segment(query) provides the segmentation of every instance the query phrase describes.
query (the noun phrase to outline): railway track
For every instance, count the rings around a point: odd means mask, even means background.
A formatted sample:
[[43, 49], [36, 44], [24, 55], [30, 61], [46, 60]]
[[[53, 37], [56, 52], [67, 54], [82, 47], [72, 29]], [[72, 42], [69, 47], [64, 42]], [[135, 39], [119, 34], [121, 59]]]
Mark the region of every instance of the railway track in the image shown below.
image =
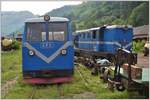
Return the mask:
[[[75, 69], [79, 74], [81, 79], [82, 79], [87, 89], [88, 87], [89, 89], [89, 82], [86, 78], [84, 73], [80, 70], [83, 70], [79, 67], [81, 67], [81, 65], [77, 66], [76, 65]], [[56, 86], [57, 98], [58, 99], [63, 99], [64, 97], [63, 84], [60, 83], [53, 85]], [[44, 85], [35, 85], [37, 86], [33, 86], [33, 88], [30, 94], [29, 95], [29, 99], [39, 99], [34, 97], [38, 97], [36, 96], [37, 94], [36, 95], [37, 91], [40, 91], [40, 88], [39, 87]], [[51, 93], [51, 89], [49, 89], [50, 94]], [[48, 86], [53, 86], [51, 85], [45, 85]], [[49, 88], [44, 88], [47, 89]]]
[[89, 83], [89, 82], [86, 78], [84, 74], [81, 70], [80, 68], [80, 64], [76, 63], [75, 70], [76, 68], [76, 70], [79, 74], [81, 78], [84, 82], [85, 85], [88, 89], [89, 87], [88, 88]]
[[57, 84], [56, 87], [57, 87], [58, 99], [59, 99], [63, 98], [61, 97], [64, 96], [62, 85], [63, 84]]
[[[52, 86], [50, 85], [33, 85], [32, 91], [29, 93], [29, 95], [28, 99], [39, 99], [36, 93], [39, 91], [40, 91], [41, 87], [45, 86], [43, 87]], [[56, 84], [55, 87], [56, 85], [56, 90], [58, 95], [57, 98], [59, 99], [63, 98], [61, 97], [64, 96], [62, 85], [63, 84]], [[51, 89], [49, 89], [50, 94], [51, 93]], [[43, 99], [45, 98], [40, 98]], [[46, 87], [45, 89], [47, 89]], [[43, 94], [44, 94], [44, 93], [43, 92]], [[46, 92], [46, 94], [47, 94], [47, 93]]]
[[34, 99], [35, 93], [36, 95], [36, 91], [38, 87], [39, 86], [33, 86], [31, 93], [29, 97], [29, 99]]

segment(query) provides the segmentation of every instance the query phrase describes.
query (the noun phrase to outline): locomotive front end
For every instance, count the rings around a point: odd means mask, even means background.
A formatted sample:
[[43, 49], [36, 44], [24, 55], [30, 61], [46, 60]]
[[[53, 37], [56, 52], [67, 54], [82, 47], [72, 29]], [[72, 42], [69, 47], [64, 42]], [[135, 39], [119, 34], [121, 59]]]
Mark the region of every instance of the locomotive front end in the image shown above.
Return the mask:
[[22, 57], [23, 61], [22, 69], [24, 81], [27, 83], [36, 84], [40, 84], [59, 83], [68, 82], [72, 80], [73, 72], [73, 58], [74, 52], [72, 42], [72, 34], [70, 22], [67, 18], [57, 17], [50, 17], [47, 15], [41, 18], [36, 18], [28, 19], [25, 23], [25, 29], [23, 37]]

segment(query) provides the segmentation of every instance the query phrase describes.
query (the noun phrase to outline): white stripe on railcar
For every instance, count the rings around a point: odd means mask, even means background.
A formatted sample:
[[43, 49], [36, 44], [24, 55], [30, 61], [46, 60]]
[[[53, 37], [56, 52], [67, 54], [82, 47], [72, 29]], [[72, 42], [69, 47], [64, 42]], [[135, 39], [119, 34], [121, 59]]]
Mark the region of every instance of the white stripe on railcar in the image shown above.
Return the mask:
[[24, 44], [25, 46], [26, 47], [30, 50], [34, 50], [34, 51], [36, 55], [47, 63], [48, 63], [55, 59], [60, 53], [62, 49], [66, 49], [67, 48], [73, 44], [71, 41], [66, 42], [64, 45], [63, 45], [54, 53], [49, 57], [44, 56], [44, 55], [35, 48], [28, 43], [27, 42]]
[[[89, 44], [112, 44], [113, 46], [113, 44], [118, 46], [121, 47], [121, 44], [118, 42], [110, 42], [98, 41], [78, 41], [78, 43]], [[132, 42], [128, 43], [127, 45], [123, 46], [123, 48], [127, 48], [132, 45]]]

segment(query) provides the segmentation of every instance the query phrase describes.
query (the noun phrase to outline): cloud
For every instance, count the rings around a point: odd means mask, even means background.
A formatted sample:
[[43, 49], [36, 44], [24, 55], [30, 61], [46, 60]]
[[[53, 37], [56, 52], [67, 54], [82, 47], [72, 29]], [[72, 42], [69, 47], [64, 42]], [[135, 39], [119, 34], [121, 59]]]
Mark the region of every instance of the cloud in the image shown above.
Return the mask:
[[77, 5], [82, 3], [82, 1], [2, 1], [1, 4], [1, 11], [27, 11], [25, 10], [32, 12], [34, 14], [42, 15], [54, 9], [59, 8], [65, 5]]

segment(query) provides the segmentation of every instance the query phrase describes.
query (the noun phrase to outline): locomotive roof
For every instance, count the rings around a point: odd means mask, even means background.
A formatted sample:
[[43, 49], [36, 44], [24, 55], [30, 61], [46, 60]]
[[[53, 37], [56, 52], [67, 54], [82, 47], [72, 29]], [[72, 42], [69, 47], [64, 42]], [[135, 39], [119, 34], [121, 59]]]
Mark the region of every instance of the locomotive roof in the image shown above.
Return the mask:
[[[69, 19], [62, 17], [50, 17], [49, 23], [50, 22], [64, 22], [69, 21]], [[40, 17], [36, 18], [30, 18], [25, 21], [26, 22], [45, 22], [44, 17]]]
[[[128, 28], [132, 28], [132, 26], [130, 25], [110, 25], [105, 27], [108, 29], [113, 28], [123, 28], [127, 27]], [[93, 28], [81, 30], [76, 31], [77, 33], [90, 31], [94, 30], [98, 30], [102, 27], [96, 27], [94, 28]]]
[[124, 27], [128, 28], [132, 28], [132, 26], [130, 25], [111, 25], [106, 27], [107, 28], [126, 28]]
[[97, 28], [93, 28], [81, 30], [75, 31], [78, 32], [85, 32], [93, 30], [97, 30], [101, 28], [99, 27], [95, 27]]

